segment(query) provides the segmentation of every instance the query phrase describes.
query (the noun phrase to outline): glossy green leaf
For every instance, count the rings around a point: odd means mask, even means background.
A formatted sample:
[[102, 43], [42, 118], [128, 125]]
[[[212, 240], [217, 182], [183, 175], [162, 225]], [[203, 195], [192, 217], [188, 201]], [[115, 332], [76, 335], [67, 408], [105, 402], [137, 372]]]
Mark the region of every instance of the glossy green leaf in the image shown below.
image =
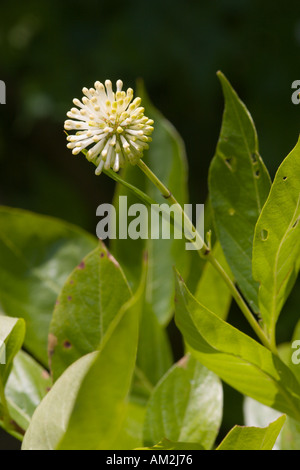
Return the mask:
[[300, 420], [300, 386], [294, 375], [284, 363], [267, 349], [251, 338], [230, 325], [208, 310], [197, 301], [187, 289], [182, 279], [177, 274], [176, 303], [176, 309], [175, 320], [191, 352], [201, 363], [214, 372], [227, 383], [242, 393], [295, 418]]
[[218, 447], [217, 450], [272, 450], [284, 423], [286, 418], [284, 414], [266, 428], [248, 427], [236, 426], [231, 430]]
[[52, 313], [59, 292], [68, 275], [87, 253], [97, 246], [97, 240], [86, 232], [76, 227], [56, 219], [31, 213], [23, 210], [0, 207], [0, 306], [5, 314], [13, 317], [16, 313], [26, 320], [26, 328], [25, 348], [46, 366], [48, 362], [47, 351], [48, 331]]
[[221, 82], [225, 99], [225, 108], [220, 136], [215, 155], [211, 165], [209, 177], [209, 187], [211, 202], [217, 234], [232, 272], [242, 292], [253, 310], [258, 313], [258, 283], [252, 279], [252, 248], [255, 225], [261, 210], [267, 198], [270, 188], [270, 178], [259, 153], [257, 134], [251, 117], [247, 109], [222, 73], [217, 74]]
[[218, 378], [192, 357], [186, 356], [169, 370], [156, 387], [148, 403], [145, 421], [144, 436], [145, 445], [151, 446], [165, 438], [174, 441], [198, 443], [206, 449], [211, 448], [218, 433], [222, 417], [223, 401], [222, 386]]
[[25, 323], [23, 319], [14, 318], [10, 318], [2, 315], [0, 315], [0, 344], [5, 346], [5, 350], [1, 356], [0, 373], [0, 377], [1, 387], [5, 386], [6, 383], [12, 368], [13, 360], [15, 356], [22, 346], [24, 340], [25, 332]]
[[53, 387], [43, 400], [34, 413], [31, 422], [23, 440], [22, 450], [51, 450], [55, 449], [67, 427], [68, 423], [79, 389], [84, 377], [94, 361], [97, 353], [90, 353], [72, 364], [56, 382]]
[[125, 302], [132, 296], [123, 272], [115, 259], [109, 252], [102, 242], [98, 247], [86, 256], [70, 275], [66, 281], [57, 300], [50, 327], [49, 344], [49, 352], [51, 359], [51, 370], [55, 381], [67, 367], [82, 356], [96, 350], [100, 345], [117, 313]]
[[[132, 429], [132, 422], [135, 418], [131, 418], [131, 427], [129, 417], [130, 407], [126, 402], [134, 366], [137, 344], [137, 334], [139, 319], [140, 291], [120, 310], [102, 342], [100, 350], [86, 355], [82, 357], [68, 367], [55, 383], [53, 387], [35, 411], [31, 422], [23, 441], [23, 450], [52, 450], [57, 448], [64, 449], [110, 449], [123, 429], [125, 443], [129, 441], [126, 429]], [[118, 443], [122, 446], [122, 439]]]
[[122, 448], [124, 444], [120, 436], [120, 431], [126, 424], [126, 415], [128, 411], [128, 400], [136, 359], [140, 318], [144, 302], [146, 270], [143, 277], [139, 288], [135, 295], [123, 306], [101, 344], [99, 352], [83, 380], [80, 386], [67, 428], [58, 446], [62, 450], [94, 450]]
[[[231, 294], [227, 286], [221, 276], [209, 262], [206, 263], [196, 289], [195, 296], [196, 299], [209, 310], [213, 311], [216, 315], [225, 320], [228, 314], [232, 299]], [[213, 249], [213, 255], [218, 261], [231, 278], [233, 278], [225, 258], [220, 244], [217, 240]]]
[[253, 253], [253, 275], [260, 285], [259, 292], [259, 300], [260, 314], [271, 337], [275, 336], [275, 328], [278, 317], [296, 279], [300, 266], [300, 145], [300, 138], [298, 144], [282, 163], [277, 172], [267, 201], [263, 209], [256, 226]]
[[0, 344], [1, 348], [0, 365], [0, 426], [4, 428], [5, 430], [20, 439], [20, 435], [18, 427], [13, 421], [9, 410], [7, 400], [5, 396], [5, 387], [12, 369], [14, 358], [22, 346], [25, 335], [25, 323], [23, 319], [11, 318], [0, 314]]
[[[188, 268], [189, 254], [185, 249], [185, 240], [167, 240], [161, 239], [155, 240], [129, 239], [122, 239], [112, 240], [112, 251], [124, 269], [126, 276], [133, 288], [138, 284], [141, 272], [141, 262], [144, 250], [148, 251], [149, 259], [149, 267], [147, 285], [147, 301], [162, 325], [168, 323], [173, 312], [174, 282], [172, 275], [172, 266], [176, 265], [184, 273]], [[145, 153], [144, 160], [150, 168], [170, 189], [181, 204], [187, 203], [187, 165], [184, 145], [176, 130], [154, 107], [146, 94], [144, 87], [140, 84], [138, 94], [142, 99], [147, 115], [154, 120], [153, 140], [148, 151]], [[141, 189], [159, 204], [166, 203], [159, 192], [138, 167], [128, 165], [124, 171], [123, 178], [128, 182]], [[125, 210], [119, 211], [119, 196], [127, 196], [128, 207], [140, 201], [129, 190], [119, 185], [116, 190], [114, 205], [117, 209], [118, 217], [127, 217]], [[132, 220], [129, 216], [128, 223]]]
[[[206, 450], [199, 444], [198, 444], [187, 442], [173, 442], [167, 439], [163, 439], [162, 441], [155, 445], [151, 447], [149, 447], [139, 448], [135, 450], [153, 450], [157, 451], [162, 450], [164, 451], [169, 450]], [[152, 457], [155, 458], [155, 455]]]
[[24, 430], [28, 428], [31, 418], [35, 410], [47, 393], [51, 387], [52, 383], [51, 379], [47, 371], [41, 366], [30, 356], [25, 352], [21, 350], [17, 354], [13, 362], [13, 366], [6, 385], [5, 392], [7, 402], [10, 415], [20, 428]]

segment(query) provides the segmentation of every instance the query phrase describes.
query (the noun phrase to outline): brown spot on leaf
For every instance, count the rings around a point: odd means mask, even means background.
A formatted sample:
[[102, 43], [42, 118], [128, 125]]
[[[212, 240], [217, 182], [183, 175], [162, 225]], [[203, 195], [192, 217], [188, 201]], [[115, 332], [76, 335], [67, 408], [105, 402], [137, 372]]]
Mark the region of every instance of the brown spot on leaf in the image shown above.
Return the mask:
[[58, 342], [57, 337], [51, 333], [50, 333], [48, 337], [48, 350], [49, 362], [53, 355]]
[[64, 348], [67, 349], [71, 349], [72, 345], [70, 342], [71, 341], [65, 340], [63, 344]]
[[185, 369], [187, 368], [187, 365], [189, 357], [190, 356], [186, 355], [184, 356], [177, 362], [177, 366], [182, 368]]
[[67, 298], [69, 302], [70, 301], [72, 300], [72, 296], [68, 296]]
[[78, 269], [84, 269], [85, 267], [85, 262], [83, 261], [78, 265]]

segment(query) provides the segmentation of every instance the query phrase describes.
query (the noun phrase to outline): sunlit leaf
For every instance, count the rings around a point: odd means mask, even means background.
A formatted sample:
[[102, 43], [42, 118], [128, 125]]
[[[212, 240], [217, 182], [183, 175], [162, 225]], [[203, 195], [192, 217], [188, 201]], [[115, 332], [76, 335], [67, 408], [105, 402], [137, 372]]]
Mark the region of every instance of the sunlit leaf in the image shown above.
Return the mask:
[[261, 317], [271, 337], [274, 337], [276, 323], [281, 310], [296, 280], [300, 266], [300, 138], [295, 148], [286, 158], [278, 169], [267, 201], [263, 209], [256, 226], [253, 253], [253, 275], [260, 285], [259, 292], [259, 304]]
[[293, 417], [300, 421], [300, 385], [288, 367], [275, 355], [266, 348], [251, 338], [230, 325], [208, 310], [198, 302], [187, 289], [181, 277], [177, 274], [176, 301], [176, 324], [182, 333], [190, 351], [201, 363], [214, 372], [226, 382], [240, 392]]
[[156, 387], [148, 403], [145, 422], [144, 437], [145, 445], [151, 446], [165, 438], [175, 442], [190, 442], [197, 443], [207, 449], [211, 448], [218, 433], [222, 417], [223, 400], [222, 387], [218, 378], [190, 356], [186, 356], [169, 370]]
[[270, 190], [270, 179], [266, 168], [259, 153], [257, 133], [252, 119], [247, 109], [223, 74], [219, 72], [218, 75], [222, 86], [225, 99], [225, 108], [220, 136], [215, 155], [211, 164], [209, 176], [209, 187], [211, 202], [217, 234], [231, 270], [242, 292], [254, 311], [258, 313], [258, 283], [252, 278], [252, 248], [255, 225]]
[[125, 302], [132, 296], [123, 272], [118, 263], [102, 242], [97, 248], [87, 255], [69, 276], [65, 283], [57, 300], [50, 327], [49, 346], [49, 351], [51, 359], [51, 369], [55, 381], [67, 367], [82, 356], [96, 350], [100, 345], [117, 313]]
[[235, 426], [227, 435], [218, 447], [217, 450], [272, 450], [287, 416], [283, 415], [274, 422], [265, 428]]

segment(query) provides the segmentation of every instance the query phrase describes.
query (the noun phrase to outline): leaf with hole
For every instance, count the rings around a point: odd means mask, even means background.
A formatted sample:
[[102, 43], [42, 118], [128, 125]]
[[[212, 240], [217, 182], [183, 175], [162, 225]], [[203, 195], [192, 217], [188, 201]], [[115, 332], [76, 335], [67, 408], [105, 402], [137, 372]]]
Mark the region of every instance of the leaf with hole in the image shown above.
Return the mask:
[[253, 276], [259, 284], [259, 304], [261, 317], [272, 340], [274, 341], [276, 324], [281, 310], [297, 278], [300, 266], [300, 144], [300, 138], [297, 145], [281, 164], [277, 172], [268, 198], [256, 225], [253, 252]]
[[254, 311], [258, 313], [258, 283], [252, 278], [252, 247], [255, 225], [261, 210], [267, 198], [270, 188], [270, 180], [268, 172], [259, 154], [257, 133], [252, 119], [247, 109], [222, 73], [218, 73], [222, 86], [225, 99], [225, 108], [220, 136], [215, 155], [212, 161], [209, 174], [209, 189], [215, 224], [218, 237], [231, 270], [243, 294]]

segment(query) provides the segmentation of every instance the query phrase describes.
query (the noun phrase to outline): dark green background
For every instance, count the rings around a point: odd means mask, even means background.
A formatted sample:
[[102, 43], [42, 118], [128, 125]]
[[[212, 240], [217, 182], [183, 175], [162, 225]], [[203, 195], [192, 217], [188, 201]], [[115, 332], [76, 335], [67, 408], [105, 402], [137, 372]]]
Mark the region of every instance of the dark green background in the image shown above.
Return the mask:
[[[7, 88], [7, 104], [0, 107], [0, 203], [56, 216], [77, 224], [94, 233], [96, 225], [96, 206], [112, 199], [114, 184], [106, 176], [94, 177], [94, 167], [81, 156], [74, 157], [66, 147], [63, 123], [73, 97], [81, 98], [81, 88], [109, 78], [113, 81], [122, 78], [125, 87], [135, 87], [135, 80], [140, 77], [144, 80], [152, 101], [177, 128], [186, 143], [189, 165], [191, 203], [204, 203], [207, 195], [207, 176], [209, 164], [214, 153], [222, 118], [223, 100], [216, 73], [219, 69], [223, 71], [248, 107], [255, 121], [260, 140], [261, 153], [273, 177], [278, 165], [294, 146], [298, 138], [300, 107], [291, 103], [291, 85], [294, 80], [300, 80], [299, 57], [300, 47], [300, 0], [274, 2], [270, 0], [213, 0], [199, 1], [165, 0], [114, 2], [90, 0], [81, 1], [31, 0], [24, 2], [12, 0], [1, 4], [0, 35], [0, 79], [5, 81]], [[299, 284], [294, 291], [284, 318], [280, 324], [279, 340], [288, 340], [295, 320], [299, 317]], [[239, 400], [227, 390], [228, 411], [225, 418], [225, 426], [241, 421], [240, 407], [233, 405]], [[8, 443], [0, 443], [0, 448], [8, 448]], [[231, 317], [236, 322], [234, 309]]]

